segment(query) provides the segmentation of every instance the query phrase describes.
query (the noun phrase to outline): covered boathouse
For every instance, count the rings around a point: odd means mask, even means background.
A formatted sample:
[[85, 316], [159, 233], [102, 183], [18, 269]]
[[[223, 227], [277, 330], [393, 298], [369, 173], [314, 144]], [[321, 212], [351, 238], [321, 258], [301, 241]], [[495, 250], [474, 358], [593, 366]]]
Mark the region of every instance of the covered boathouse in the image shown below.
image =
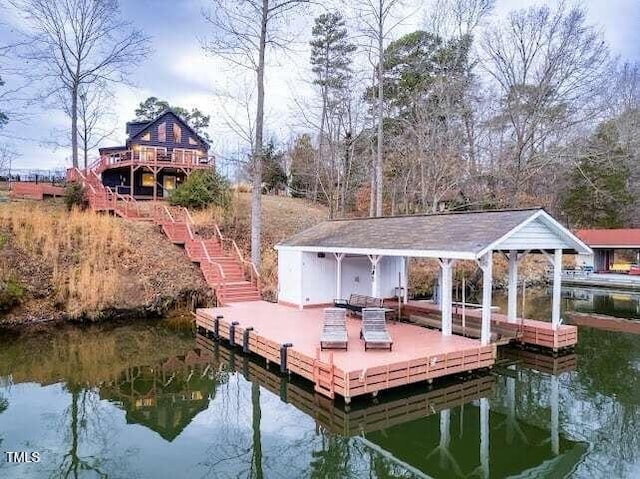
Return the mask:
[[[338, 220], [323, 222], [278, 244], [278, 304], [262, 301], [232, 302], [221, 307], [197, 309], [196, 323], [200, 331], [217, 339], [223, 339], [280, 366], [281, 371], [296, 374], [312, 382], [316, 392], [331, 398], [338, 394], [348, 403], [354, 397], [400, 386], [489, 367], [495, 363], [497, 343], [491, 343], [491, 327], [498, 320], [491, 307], [493, 253], [505, 254], [509, 259], [509, 309], [503, 321], [524, 329], [523, 341], [555, 350], [574, 345], [577, 340], [576, 326], [563, 325], [560, 316], [560, 294], [562, 257], [564, 253], [590, 253], [589, 248], [542, 209], [526, 209]], [[359, 336], [363, 321], [351, 317], [347, 318], [348, 350], [321, 350], [320, 341], [323, 325], [323, 307], [334, 306], [334, 300], [357, 294], [385, 300], [394, 299], [400, 291], [404, 305], [408, 303], [408, 258], [431, 258], [440, 265], [441, 303], [436, 309], [441, 319], [440, 331], [400, 322], [387, 321], [387, 329], [393, 341], [393, 350], [366, 349]], [[516, 306], [518, 264], [523, 256], [539, 252], [547, 257], [554, 269], [552, 322], [517, 319]], [[483, 301], [479, 316], [481, 331], [479, 339], [453, 334], [452, 276], [456, 261], [475, 260], [483, 273]]]
[[347, 298], [354, 293], [389, 299], [397, 296], [400, 290], [404, 304], [408, 303], [408, 258], [433, 258], [440, 265], [440, 305], [442, 313], [442, 335], [452, 335], [452, 273], [457, 260], [475, 260], [483, 272], [481, 343], [489, 344], [493, 286], [492, 261], [494, 253], [504, 254], [509, 260], [508, 299], [507, 321], [515, 322], [517, 318], [517, 296], [518, 264], [525, 255], [535, 253], [544, 254], [553, 269], [552, 329], [557, 329], [561, 325], [560, 304], [562, 253], [591, 254], [590, 248], [542, 209], [521, 209], [446, 213], [422, 215], [337, 220], [324, 222], [276, 245], [278, 253], [279, 302], [303, 308], [331, 304], [335, 298]]

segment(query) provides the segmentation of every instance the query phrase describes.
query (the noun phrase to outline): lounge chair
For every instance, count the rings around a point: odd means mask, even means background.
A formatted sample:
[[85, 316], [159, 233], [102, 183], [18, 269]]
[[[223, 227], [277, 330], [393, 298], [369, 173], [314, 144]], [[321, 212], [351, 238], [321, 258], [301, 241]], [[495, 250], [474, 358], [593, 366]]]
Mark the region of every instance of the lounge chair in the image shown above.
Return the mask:
[[388, 348], [390, 352], [392, 349], [393, 342], [386, 328], [385, 315], [385, 310], [381, 308], [364, 308], [362, 311], [362, 322], [361, 337], [365, 342], [365, 351], [371, 346]]
[[348, 337], [346, 323], [346, 312], [344, 309], [334, 308], [326, 308], [324, 311], [324, 319], [320, 342], [321, 350], [326, 349], [348, 349]]

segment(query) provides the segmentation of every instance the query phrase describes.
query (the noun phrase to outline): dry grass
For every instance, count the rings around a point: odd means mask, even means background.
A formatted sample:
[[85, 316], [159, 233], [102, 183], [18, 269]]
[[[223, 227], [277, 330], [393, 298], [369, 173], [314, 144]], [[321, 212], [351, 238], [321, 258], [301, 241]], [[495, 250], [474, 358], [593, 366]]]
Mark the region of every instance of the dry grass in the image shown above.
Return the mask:
[[49, 299], [68, 318], [99, 319], [106, 310], [139, 310], [141, 315], [151, 314], [187, 296], [190, 291], [202, 292], [205, 297], [210, 291], [196, 266], [189, 261], [182, 250], [171, 244], [154, 225], [136, 223], [89, 211], [66, 211], [61, 205], [38, 202], [12, 202], [0, 205], [0, 226], [10, 233], [13, 246], [24, 253], [30, 262], [43, 264], [50, 273], [52, 292]]
[[119, 222], [111, 217], [90, 212], [73, 211], [69, 213], [60, 208], [36, 207], [31, 203], [15, 203], [0, 208], [0, 222], [11, 231], [16, 246], [32, 256], [38, 257], [51, 266], [58, 303], [65, 304], [67, 312], [74, 316], [88, 310], [99, 310], [112, 305], [111, 301], [116, 295], [120, 281], [118, 261], [130, 252], [126, 238]]

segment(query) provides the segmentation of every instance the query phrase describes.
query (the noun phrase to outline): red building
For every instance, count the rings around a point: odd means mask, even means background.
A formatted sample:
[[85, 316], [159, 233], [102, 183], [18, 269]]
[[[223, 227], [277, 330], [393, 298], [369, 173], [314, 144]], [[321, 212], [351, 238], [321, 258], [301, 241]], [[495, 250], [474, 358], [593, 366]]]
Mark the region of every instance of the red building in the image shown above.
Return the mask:
[[629, 272], [633, 273], [637, 270], [632, 266], [640, 264], [640, 229], [585, 229], [576, 231], [576, 235], [594, 251], [593, 256], [578, 256], [578, 266], [583, 262], [587, 266], [592, 266], [596, 272]]

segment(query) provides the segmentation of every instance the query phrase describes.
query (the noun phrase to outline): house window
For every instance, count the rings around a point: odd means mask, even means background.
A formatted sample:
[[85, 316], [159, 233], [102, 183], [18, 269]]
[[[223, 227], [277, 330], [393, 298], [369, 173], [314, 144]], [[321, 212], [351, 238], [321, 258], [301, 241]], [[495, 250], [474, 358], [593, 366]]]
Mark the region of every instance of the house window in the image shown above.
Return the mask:
[[141, 138], [141, 140], [146, 141], [151, 141], [151, 137], [150, 132], [146, 132]]
[[158, 141], [161, 142], [166, 142], [166, 122], [164, 122], [158, 125]]
[[179, 125], [175, 124], [173, 124], [173, 139], [174, 143], [180, 143], [181, 141], [181, 129]]
[[193, 137], [189, 137], [188, 143], [191, 145], [198, 145], [198, 143]]
[[153, 187], [154, 185], [154, 178], [152, 173], [148, 173], [146, 172], [142, 174], [142, 186], [145, 187]]

